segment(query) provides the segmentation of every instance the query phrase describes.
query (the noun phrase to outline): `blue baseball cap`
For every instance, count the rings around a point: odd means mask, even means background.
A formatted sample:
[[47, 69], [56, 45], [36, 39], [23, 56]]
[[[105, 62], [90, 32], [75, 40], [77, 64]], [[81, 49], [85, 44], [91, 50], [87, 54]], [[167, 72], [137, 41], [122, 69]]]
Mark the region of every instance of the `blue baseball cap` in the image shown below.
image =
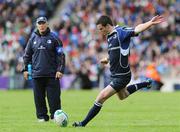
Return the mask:
[[43, 22], [47, 23], [47, 18], [45, 17], [38, 17], [36, 21], [36, 23]]

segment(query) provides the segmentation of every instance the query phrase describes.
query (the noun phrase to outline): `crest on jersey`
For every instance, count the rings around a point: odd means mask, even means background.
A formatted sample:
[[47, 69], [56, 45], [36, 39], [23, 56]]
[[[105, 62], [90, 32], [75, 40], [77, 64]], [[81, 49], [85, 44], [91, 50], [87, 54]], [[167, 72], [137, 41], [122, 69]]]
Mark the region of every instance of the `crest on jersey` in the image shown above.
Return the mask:
[[63, 48], [61, 47], [57, 47], [56, 50], [57, 53], [59, 54], [63, 53]]
[[50, 44], [53, 42], [49, 39], [48, 41], [47, 39], [47, 43]]
[[117, 34], [114, 34], [113, 37], [115, 40], [117, 38]]

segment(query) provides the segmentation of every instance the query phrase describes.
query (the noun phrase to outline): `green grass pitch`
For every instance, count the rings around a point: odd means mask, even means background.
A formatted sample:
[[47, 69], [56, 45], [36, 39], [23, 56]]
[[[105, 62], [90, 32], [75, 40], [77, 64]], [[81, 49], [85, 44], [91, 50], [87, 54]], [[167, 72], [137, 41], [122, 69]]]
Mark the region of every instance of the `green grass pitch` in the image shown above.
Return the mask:
[[44, 123], [38, 123], [35, 116], [35, 109], [33, 99], [33, 95], [31, 90], [15, 90], [10, 91], [0, 91], [0, 132], [180, 132], [180, 92], [169, 93], [151, 92], [142, 92], [140, 91], [130, 96], [126, 100], [120, 101], [115, 95], [104, 104], [102, 109], [98, 115], [84, 128], [74, 128], [70, 125], [75, 121], [78, 121], [84, 118], [87, 113], [89, 109], [93, 104], [96, 97], [99, 91], [98, 90], [88, 91], [71, 90], [67, 91], [62, 91], [62, 107], [64, 111], [68, 114], [69, 118], [69, 122], [68, 127], [64, 128], [59, 127], [51, 121]]

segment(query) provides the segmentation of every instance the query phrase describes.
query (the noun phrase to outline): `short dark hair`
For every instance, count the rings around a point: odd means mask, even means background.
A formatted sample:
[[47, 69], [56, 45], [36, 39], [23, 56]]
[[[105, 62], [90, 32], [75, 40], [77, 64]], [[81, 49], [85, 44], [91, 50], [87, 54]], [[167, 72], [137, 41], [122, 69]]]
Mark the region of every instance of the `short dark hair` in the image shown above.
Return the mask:
[[102, 24], [100, 25], [105, 26], [108, 24], [111, 24], [109, 25], [113, 26], [113, 23], [110, 17], [105, 15], [102, 15], [97, 21], [96, 25]]

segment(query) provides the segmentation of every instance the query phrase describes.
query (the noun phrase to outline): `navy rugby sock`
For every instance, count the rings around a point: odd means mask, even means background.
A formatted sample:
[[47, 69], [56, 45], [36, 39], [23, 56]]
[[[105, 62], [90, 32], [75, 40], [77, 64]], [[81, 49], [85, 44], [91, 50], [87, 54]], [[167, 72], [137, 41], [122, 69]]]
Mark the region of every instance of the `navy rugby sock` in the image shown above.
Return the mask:
[[143, 83], [139, 83], [131, 85], [130, 84], [127, 88], [127, 91], [131, 94], [135, 92], [140, 89], [147, 87], [149, 84], [148, 82], [141, 82]]
[[102, 104], [100, 103], [95, 102], [94, 105], [90, 110], [85, 119], [81, 122], [80, 122], [82, 126], [84, 126], [92, 119], [98, 114], [102, 106]]

